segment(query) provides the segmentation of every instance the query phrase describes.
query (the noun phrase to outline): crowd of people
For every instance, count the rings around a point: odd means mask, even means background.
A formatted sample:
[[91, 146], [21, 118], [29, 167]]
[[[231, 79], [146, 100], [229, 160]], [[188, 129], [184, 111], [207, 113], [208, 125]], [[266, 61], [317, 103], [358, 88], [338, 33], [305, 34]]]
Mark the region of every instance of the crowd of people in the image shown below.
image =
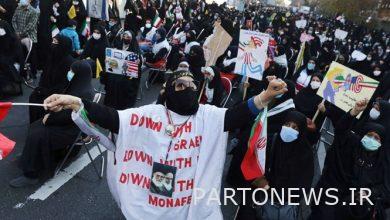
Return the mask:
[[[171, 146], [173, 140], [161, 139], [153, 132], [126, 126], [132, 115], [137, 114], [152, 118], [168, 115], [170, 125], [175, 123], [182, 127], [191, 121], [196, 133], [187, 134], [189, 138], [197, 134], [202, 134], [202, 144], [214, 144], [217, 150], [200, 150], [197, 166], [206, 177], [195, 179], [202, 187], [220, 186], [225, 154], [233, 156], [225, 182], [236, 188], [249, 187], [253, 189], [268, 187], [277, 189], [292, 188], [338, 189], [337, 197], [343, 201], [351, 197], [349, 188], [369, 188], [374, 205], [366, 204], [356, 206], [326, 205], [324, 200], [317, 205], [312, 205], [310, 219], [386, 219], [386, 209], [390, 207], [390, 124], [390, 34], [382, 30], [370, 29], [361, 24], [353, 23], [340, 14], [333, 17], [326, 17], [319, 14], [294, 12], [287, 8], [272, 7], [256, 4], [246, 5], [242, 12], [226, 5], [208, 4], [203, 0], [175, 1], [127, 1], [121, 10], [115, 0], [108, 0], [108, 20], [91, 19], [82, 0], [57, 0], [45, 1], [25, 0], [0, 0], [0, 98], [23, 94], [21, 83], [39, 80], [29, 98], [30, 102], [51, 104], [50, 111], [34, 108], [29, 109], [30, 123], [28, 135], [20, 161], [23, 175], [9, 182], [12, 187], [23, 187], [37, 183], [42, 173], [51, 173], [67, 147], [78, 135], [79, 130], [72, 120], [72, 114], [82, 108], [87, 110], [92, 121], [118, 135], [116, 143], [133, 142], [139, 145], [152, 144]], [[370, 100], [358, 100], [355, 106], [347, 113], [316, 95], [326, 73], [333, 60], [378, 81], [379, 86]], [[237, 56], [240, 28], [269, 34], [275, 48], [269, 51], [262, 80], [244, 80], [233, 72]], [[248, 182], [243, 176], [240, 166], [247, 149], [251, 129], [258, 112], [268, 105], [267, 150], [266, 171], [263, 177]], [[249, 203], [240, 206], [236, 219], [298, 219], [299, 206], [267, 203], [259, 208], [247, 199]], [[139, 57], [137, 78], [105, 72], [107, 47], [132, 52]], [[335, 139], [327, 154], [322, 174], [318, 182], [314, 182], [315, 147], [320, 137], [320, 128], [326, 116], [335, 127]], [[233, 38], [230, 45], [212, 66], [206, 66], [204, 45], [217, 23]], [[134, 108], [144, 69], [160, 69], [147, 81], [161, 81], [162, 87], [154, 105]], [[166, 212], [152, 211], [146, 202], [143, 213], [132, 213], [131, 207], [140, 205], [134, 203], [122, 210], [128, 219], [142, 219], [146, 216], [167, 217], [175, 216]], [[246, 91], [245, 101], [236, 103], [229, 102], [225, 110], [227, 92], [224, 88], [222, 77], [229, 79], [234, 87], [234, 93], [241, 93], [240, 84]], [[97, 78], [100, 64], [103, 70], [99, 79], [105, 90], [104, 106], [92, 102], [93, 96], [92, 78]], [[235, 141], [235, 146], [231, 152], [226, 152], [227, 130]], [[132, 188], [133, 194], [118, 195], [119, 202], [129, 195], [142, 200], [142, 194]], [[344, 39], [335, 38], [335, 29], [341, 29], [349, 33]], [[183, 207], [175, 212], [179, 217], [190, 216]], [[306, 20], [307, 24], [300, 29], [296, 25], [297, 20]], [[312, 40], [302, 43], [300, 39], [303, 32]], [[26, 45], [26, 38], [32, 42], [31, 52]], [[188, 176], [195, 178], [195, 170], [189, 170]], [[301, 51], [302, 65], [296, 66]], [[71, 8], [75, 8], [75, 16], [68, 15]], [[52, 34], [53, 27], [59, 28], [59, 33]], [[208, 176], [203, 168], [213, 173], [214, 177]], [[86, 32], [87, 19], [90, 26], [90, 33]], [[117, 152], [122, 152], [124, 147], [117, 145]], [[321, 112], [316, 120], [312, 120], [317, 111]], [[219, 218], [214, 209], [210, 215]], [[207, 159], [219, 162], [208, 164]], [[150, 141], [138, 137], [151, 137]], [[124, 19], [119, 18], [123, 9]], [[215, 181], [208, 185], [203, 181]], [[357, 50], [363, 55], [355, 56]], [[362, 113], [359, 120], [354, 117]], [[154, 156], [155, 150], [148, 150]], [[180, 169], [176, 175], [183, 175]], [[169, 148], [164, 158], [168, 158]]]

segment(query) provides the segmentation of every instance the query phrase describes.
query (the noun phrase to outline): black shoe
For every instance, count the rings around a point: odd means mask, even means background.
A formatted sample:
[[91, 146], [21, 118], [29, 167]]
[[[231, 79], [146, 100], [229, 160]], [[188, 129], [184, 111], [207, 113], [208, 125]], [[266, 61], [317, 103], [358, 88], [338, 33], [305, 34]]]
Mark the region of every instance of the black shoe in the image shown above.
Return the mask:
[[39, 181], [39, 179], [37, 177], [36, 179], [25, 177], [27, 176], [22, 175], [14, 179], [9, 182], [9, 185], [14, 188], [21, 188], [29, 186], [36, 185]]

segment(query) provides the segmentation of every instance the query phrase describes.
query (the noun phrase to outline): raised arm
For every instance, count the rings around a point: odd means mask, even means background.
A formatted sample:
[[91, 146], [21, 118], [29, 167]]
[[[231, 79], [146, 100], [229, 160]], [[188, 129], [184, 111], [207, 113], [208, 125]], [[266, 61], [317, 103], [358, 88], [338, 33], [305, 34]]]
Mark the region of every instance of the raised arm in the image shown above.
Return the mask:
[[361, 113], [367, 107], [368, 101], [369, 100], [362, 100], [356, 102], [354, 107], [352, 109], [339, 119], [335, 126], [335, 135], [344, 135], [345, 133], [350, 131], [355, 121], [355, 117]]
[[66, 95], [62, 95], [54, 94], [44, 100], [45, 108], [51, 111], [56, 112], [60, 111], [64, 109], [71, 109], [75, 112], [79, 111], [83, 106], [88, 114], [88, 118], [91, 122], [96, 124], [117, 134], [119, 130], [119, 117], [118, 113], [115, 109], [85, 100], [81, 100], [80, 98], [74, 96]]

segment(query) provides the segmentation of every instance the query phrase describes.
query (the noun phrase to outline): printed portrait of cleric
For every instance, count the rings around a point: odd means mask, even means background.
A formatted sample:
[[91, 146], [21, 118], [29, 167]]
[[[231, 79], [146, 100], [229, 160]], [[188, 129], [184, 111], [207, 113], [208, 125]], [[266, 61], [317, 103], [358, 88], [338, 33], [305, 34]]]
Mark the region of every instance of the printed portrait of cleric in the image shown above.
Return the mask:
[[154, 162], [151, 180], [150, 192], [160, 195], [168, 197], [172, 197], [172, 196], [174, 189], [175, 177], [176, 171], [176, 167], [166, 165]]

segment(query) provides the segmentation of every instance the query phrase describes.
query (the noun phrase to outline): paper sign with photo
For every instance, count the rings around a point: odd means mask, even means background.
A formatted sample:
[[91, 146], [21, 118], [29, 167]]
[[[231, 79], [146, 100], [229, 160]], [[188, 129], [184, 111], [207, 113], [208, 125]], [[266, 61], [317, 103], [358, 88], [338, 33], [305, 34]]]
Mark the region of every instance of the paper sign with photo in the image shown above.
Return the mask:
[[127, 76], [127, 77], [138, 78], [138, 69], [139, 59], [138, 55], [132, 52], [126, 51], [110, 48], [106, 48], [106, 61], [105, 69], [107, 73], [109, 73]]

